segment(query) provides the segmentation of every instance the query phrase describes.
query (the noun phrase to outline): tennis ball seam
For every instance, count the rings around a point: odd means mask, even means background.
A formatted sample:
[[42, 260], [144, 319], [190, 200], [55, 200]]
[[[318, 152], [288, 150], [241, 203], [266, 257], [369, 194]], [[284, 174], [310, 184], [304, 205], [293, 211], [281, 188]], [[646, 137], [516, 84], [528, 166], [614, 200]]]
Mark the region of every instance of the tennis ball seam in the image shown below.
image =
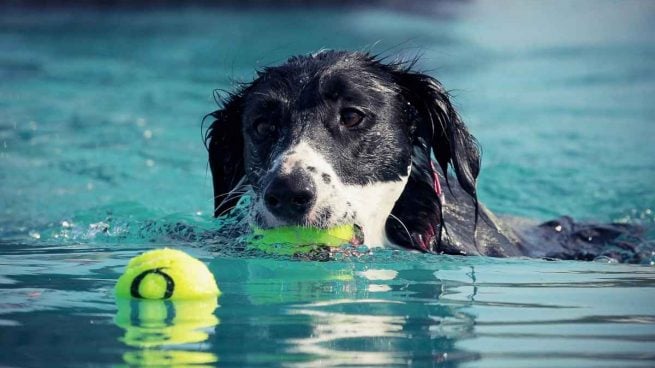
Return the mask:
[[133, 279], [130, 288], [130, 293], [132, 297], [142, 299], [149, 299], [151, 298], [146, 298], [141, 295], [140, 288], [142, 282], [148, 275], [155, 274], [159, 275], [163, 277], [166, 283], [166, 288], [163, 295], [160, 299], [169, 299], [173, 295], [175, 288], [175, 283], [172, 277], [166, 273], [161, 270], [167, 268], [161, 267], [163, 268], [158, 268], [146, 270], [142, 272]]

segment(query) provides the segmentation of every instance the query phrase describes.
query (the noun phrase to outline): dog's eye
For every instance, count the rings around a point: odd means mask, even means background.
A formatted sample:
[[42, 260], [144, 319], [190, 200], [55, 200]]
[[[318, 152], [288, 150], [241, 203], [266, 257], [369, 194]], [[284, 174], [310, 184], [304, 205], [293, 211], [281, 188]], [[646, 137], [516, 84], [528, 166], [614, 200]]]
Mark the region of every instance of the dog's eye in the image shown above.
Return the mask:
[[361, 123], [365, 115], [361, 112], [352, 108], [348, 108], [341, 111], [340, 116], [340, 124], [347, 128], [353, 128]]
[[254, 124], [255, 126], [255, 130], [258, 136], [263, 138], [268, 137], [275, 133], [276, 129], [275, 125], [269, 122], [262, 119], [257, 119]]

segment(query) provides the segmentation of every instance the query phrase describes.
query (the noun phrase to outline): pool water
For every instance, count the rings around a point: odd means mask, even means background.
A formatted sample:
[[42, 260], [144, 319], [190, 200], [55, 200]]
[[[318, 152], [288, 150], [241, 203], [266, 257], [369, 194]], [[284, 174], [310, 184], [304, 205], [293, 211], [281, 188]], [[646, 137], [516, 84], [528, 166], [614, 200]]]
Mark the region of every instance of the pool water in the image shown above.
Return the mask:
[[[655, 5], [646, 1], [593, 1], [509, 2], [473, 1], [469, 2], [416, 2], [416, 7], [275, 9], [269, 8], [174, 7], [153, 9], [21, 8], [3, 6], [0, 17], [0, 366], [19, 367], [136, 366], [143, 365], [294, 366], [585, 367], [649, 367], [655, 365], [655, 274], [652, 264], [626, 264], [426, 255], [392, 250], [378, 250], [323, 263], [230, 251], [231, 238], [202, 236], [223, 225], [212, 217], [212, 187], [202, 140], [201, 117], [216, 108], [211, 91], [232, 89], [238, 81], [252, 79], [255, 69], [284, 61], [287, 56], [326, 48], [367, 49], [387, 55], [422, 56], [418, 67], [438, 77], [455, 97], [455, 104], [483, 147], [483, 169], [479, 183], [480, 199], [495, 212], [539, 220], [567, 214], [580, 219], [637, 223], [648, 229], [642, 249], [654, 250], [655, 184]], [[223, 293], [216, 303], [116, 302], [112, 288], [131, 256], [163, 245], [185, 250], [209, 264]]]

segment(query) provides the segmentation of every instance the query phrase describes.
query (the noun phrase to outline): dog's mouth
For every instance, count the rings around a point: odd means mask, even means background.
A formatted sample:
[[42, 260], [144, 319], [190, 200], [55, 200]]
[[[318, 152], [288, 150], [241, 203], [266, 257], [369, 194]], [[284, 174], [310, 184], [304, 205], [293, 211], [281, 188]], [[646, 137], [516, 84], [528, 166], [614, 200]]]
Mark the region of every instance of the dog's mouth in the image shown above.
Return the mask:
[[295, 218], [287, 218], [276, 216], [268, 211], [265, 206], [260, 206], [256, 202], [251, 212], [252, 216], [251, 221], [252, 225], [264, 229], [268, 229], [286, 226], [297, 226], [321, 229], [328, 229], [344, 225], [351, 225], [358, 226], [355, 221], [355, 213], [348, 211], [341, 213], [336, 213], [328, 207], [319, 208], [311, 211], [305, 215]]
[[[355, 214], [347, 211], [343, 213], [337, 213], [330, 207], [326, 206], [313, 209], [303, 216], [295, 218], [286, 218], [272, 214], [262, 202], [255, 200], [251, 209], [250, 224], [254, 234], [266, 234], [263, 239], [258, 239], [254, 243], [271, 243], [271, 239], [289, 241], [285, 248], [281, 248], [266, 246], [268, 250], [275, 249], [275, 253], [292, 251], [293, 253], [304, 254], [308, 249], [327, 250], [327, 253], [340, 252], [340, 245], [360, 246], [364, 244], [364, 232], [361, 226], [355, 223]], [[347, 229], [345, 237], [342, 231], [344, 227]]]

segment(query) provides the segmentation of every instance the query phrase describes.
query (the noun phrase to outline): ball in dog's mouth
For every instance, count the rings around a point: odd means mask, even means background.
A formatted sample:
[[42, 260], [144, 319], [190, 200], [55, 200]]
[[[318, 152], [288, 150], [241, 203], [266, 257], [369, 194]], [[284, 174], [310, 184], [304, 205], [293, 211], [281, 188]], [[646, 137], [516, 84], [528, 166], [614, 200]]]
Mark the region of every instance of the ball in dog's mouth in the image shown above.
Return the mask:
[[325, 229], [309, 227], [295, 226], [284, 226], [267, 229], [256, 227], [252, 227], [252, 234], [248, 242], [250, 246], [256, 249], [271, 253], [282, 255], [293, 255], [311, 252], [318, 247], [328, 247], [333, 248], [348, 244], [353, 245], [362, 245], [364, 242], [363, 232], [360, 226], [356, 225], [342, 225]]

